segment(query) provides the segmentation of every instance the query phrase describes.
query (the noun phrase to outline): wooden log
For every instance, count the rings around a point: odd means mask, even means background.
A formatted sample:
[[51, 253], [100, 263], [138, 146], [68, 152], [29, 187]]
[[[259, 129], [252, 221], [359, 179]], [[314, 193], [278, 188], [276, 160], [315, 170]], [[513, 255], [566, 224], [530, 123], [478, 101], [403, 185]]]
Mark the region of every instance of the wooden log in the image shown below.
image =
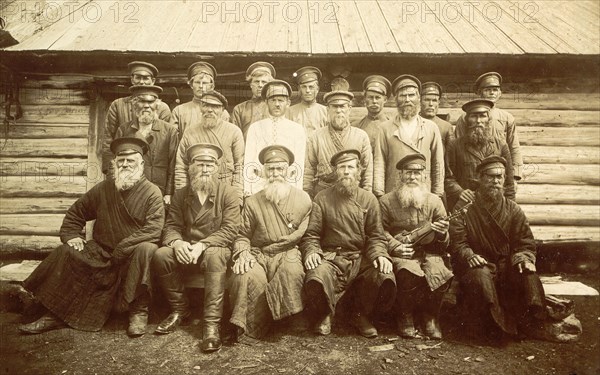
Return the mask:
[[54, 236], [58, 235], [65, 214], [37, 214], [33, 215], [29, 214], [8, 214], [2, 216], [2, 220], [0, 223], [0, 234], [15, 235], [39, 235]]
[[33, 198], [31, 197], [23, 198], [6, 198], [2, 197], [2, 204], [0, 207], [0, 214], [64, 214], [76, 200], [76, 198], [72, 197]]
[[[17, 120], [18, 123], [60, 123], [83, 124], [88, 124], [89, 120], [89, 106], [85, 105], [49, 105], [27, 104], [22, 106], [23, 117]], [[0, 120], [4, 120], [5, 112], [0, 110]]]
[[[90, 76], [57, 75], [42, 74], [27, 75], [21, 82], [22, 87], [26, 89], [70, 89], [74, 90], [81, 89], [86, 89], [93, 85], [94, 81], [94, 78]], [[125, 80], [129, 77], [123, 79]]]
[[537, 184], [572, 185], [600, 185], [600, 165], [564, 164], [525, 164], [523, 167], [523, 178], [522, 183]]
[[543, 205], [522, 204], [521, 207], [525, 213], [531, 225], [561, 225], [584, 226], [600, 226], [600, 207], [597, 205], [553, 205], [549, 204]]
[[21, 259], [29, 259], [42, 257], [46, 255], [61, 244], [60, 238], [57, 236], [46, 236], [24, 235], [0, 235], [0, 258], [13, 258], [18, 257]]
[[541, 146], [521, 145], [521, 151], [524, 162], [528, 164], [535, 163], [579, 164], [595, 164], [600, 162], [600, 148], [596, 147], [585, 147], [579, 146], [575, 147], [561, 146]]
[[[46, 176], [86, 176], [88, 172], [88, 164], [86, 158], [76, 158], [72, 159], [62, 158], [25, 158], [3, 157], [0, 161], [0, 176], [38, 176], [42, 178]], [[90, 172], [94, 173], [95, 171]]]
[[591, 241], [600, 241], [600, 227], [596, 226], [545, 226], [533, 225], [531, 228], [535, 239], [545, 242], [578, 240]]
[[90, 94], [88, 90], [74, 89], [41, 88], [40, 88], [24, 88], [19, 90], [19, 100], [22, 105], [38, 104], [47, 105], [85, 105], [89, 104], [89, 98]]
[[517, 202], [520, 204], [549, 204], [586, 205], [600, 205], [600, 186], [584, 185], [563, 185], [533, 184], [519, 183], [517, 191]]
[[14, 197], [26, 198], [39, 197], [60, 197], [64, 198], [69, 197], [77, 198], [83, 195], [86, 191], [86, 177], [78, 176], [47, 176], [43, 178], [34, 176], [14, 176], [8, 177], [4, 176], [0, 178], [0, 196], [2, 199]]
[[600, 146], [600, 127], [587, 127], [579, 126], [575, 128], [543, 127], [518, 126], [518, 134], [521, 145], [542, 146]]
[[81, 124], [64, 124], [65, 126], [55, 126], [55, 124], [29, 124], [25, 123], [9, 124], [8, 128], [3, 121], [0, 125], [0, 134], [6, 134], [6, 138], [17, 139], [21, 139], [25, 138], [29, 139], [50, 138], [86, 138], [88, 131], [88, 126]]
[[88, 140], [76, 138], [56, 138], [54, 139], [8, 139], [0, 150], [0, 156], [25, 157], [87, 157], [87, 152]]

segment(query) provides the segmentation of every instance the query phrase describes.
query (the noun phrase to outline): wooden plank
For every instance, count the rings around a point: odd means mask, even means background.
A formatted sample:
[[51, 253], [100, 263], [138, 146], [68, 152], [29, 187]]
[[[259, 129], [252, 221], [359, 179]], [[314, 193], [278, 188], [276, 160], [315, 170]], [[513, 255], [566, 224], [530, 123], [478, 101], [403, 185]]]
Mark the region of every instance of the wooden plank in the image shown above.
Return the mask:
[[578, 127], [574, 128], [554, 127], [540, 127], [518, 126], [518, 134], [521, 145], [534, 146], [577, 146], [581, 147], [590, 146], [600, 146], [600, 128], [596, 127]]
[[535, 225], [531, 227], [535, 239], [546, 242], [559, 241], [575, 240], [600, 241], [600, 227], [596, 226], [541, 226]]
[[55, 126], [55, 124], [39, 124], [31, 123], [19, 124], [21, 123], [13, 124], [9, 123], [8, 128], [3, 121], [0, 125], [0, 134], [6, 135], [6, 138], [15, 139], [21, 139], [25, 138], [30, 139], [37, 139], [42, 138], [46, 139], [53, 138], [86, 138], [88, 131], [88, 126], [81, 124], [60, 124], [60, 126]]
[[[85, 105], [22, 105], [23, 118], [18, 119], [18, 123], [58, 123], [63, 124], [67, 123], [72, 124], [87, 124], [89, 120], [89, 106]], [[0, 111], [0, 120], [3, 120], [5, 115], [4, 111]]]
[[66, 75], [43, 73], [30, 73], [23, 77], [21, 84], [22, 89], [61, 89], [82, 90], [89, 89], [94, 82], [94, 78], [88, 75], [74, 75], [70, 74]]
[[4, 147], [0, 149], [0, 156], [27, 157], [47, 157], [51, 156], [60, 157], [70, 157], [87, 156], [88, 139], [75, 138], [57, 138], [53, 139], [8, 139], [3, 145]]
[[65, 104], [72, 105], [85, 105], [89, 103], [89, 94], [88, 90], [59, 89], [49, 88], [24, 88], [19, 90], [19, 99], [22, 105], [32, 104], [55, 105]]
[[600, 205], [600, 186], [584, 185], [567, 185], [567, 180], [564, 185], [531, 184], [519, 183], [517, 189], [517, 203], [522, 204], [550, 204], [585, 205]]
[[362, 21], [363, 26], [370, 43], [373, 52], [388, 53], [397, 53], [401, 51], [396, 40], [392, 34], [387, 22], [377, 2], [377, 6], [372, 0], [357, 0], [355, 3]]
[[[254, 19], [258, 17], [259, 26], [258, 31], [259, 36], [256, 41], [255, 50], [263, 52], [284, 52], [288, 51], [290, 32], [289, 33], [290, 27], [289, 23], [284, 21], [282, 13], [282, 8], [278, 10], [279, 6], [274, 7], [273, 13], [269, 14], [267, 9], [262, 10], [263, 7], [253, 6], [247, 10], [249, 18]], [[270, 37], [259, 37], [267, 34]], [[258, 12], [263, 13], [260, 16]]]
[[[135, 18], [143, 23], [144, 30], [153, 31], [151, 32], [140, 32], [133, 36], [129, 42], [127, 49], [134, 51], [160, 51], [162, 46], [167, 39], [156, 36], [168, 36], [178, 18], [180, 13], [184, 11], [185, 7], [179, 1], [175, 6], [172, 2], [164, 1], [155, 1], [151, 3], [140, 3], [139, 11], [135, 13]], [[129, 12], [137, 8], [130, 5], [123, 5], [123, 9], [126, 6], [130, 8]], [[190, 31], [188, 29], [188, 36]]]
[[77, 198], [83, 195], [86, 191], [86, 178], [81, 176], [48, 176], [44, 177], [28, 176], [4, 176], [0, 178], [0, 196], [2, 199], [14, 197], [23, 197], [27, 198], [34, 197], [73, 197]]
[[338, 2], [339, 8], [336, 14], [341, 38], [344, 50], [347, 53], [364, 53], [373, 52], [369, 39], [367, 35], [361, 18], [358, 9], [353, 1], [348, 1], [344, 2]]
[[[521, 151], [525, 164], [538, 163], [578, 164], [591, 164], [600, 163], [600, 148], [596, 147], [589, 147], [579, 146], [575, 147], [561, 146], [522, 146]], [[574, 133], [577, 129], [573, 129]]]
[[[173, 15], [174, 23], [170, 31], [163, 39], [159, 51], [172, 52], [177, 52], [186, 51], [188, 47], [188, 43], [195, 46], [206, 42], [208, 51], [212, 50], [211, 46], [218, 40], [219, 44], [223, 35], [218, 38], [210, 40], [205, 40], [203, 33], [210, 28], [219, 26], [220, 20], [220, 15], [204, 16], [194, 11], [196, 2], [185, 2], [178, 3], [176, 8], [180, 8], [181, 11]], [[219, 3], [211, 3], [211, 5], [218, 7]], [[206, 20], [202, 17], [206, 17], [207, 22], [199, 22]]]
[[295, 2], [295, 6], [301, 13], [293, 20], [296, 22], [286, 22], [289, 29], [288, 34], [288, 52], [293, 53], [311, 53], [312, 49], [311, 42], [311, 34], [308, 30], [310, 29], [310, 21], [311, 23], [307, 2]]
[[2, 204], [0, 207], [0, 214], [4, 215], [7, 214], [64, 214], [77, 199], [72, 197], [68, 198], [59, 197], [45, 198], [34, 198], [28, 197], [26, 198], [2, 198]]
[[26, 259], [37, 258], [50, 252], [61, 244], [59, 236], [45, 236], [23, 235], [0, 235], [0, 258], [15, 257], [19, 257], [22, 259]]
[[71, 159], [63, 158], [23, 158], [3, 157], [0, 161], [0, 176], [37, 176], [41, 177], [50, 176], [85, 176], [88, 171], [88, 165], [87, 158], [75, 158]]
[[251, 52], [256, 52], [256, 41], [259, 37], [258, 32], [258, 22], [253, 22], [244, 15], [244, 9], [248, 9], [249, 3], [257, 4], [256, 2], [244, 1], [237, 1], [233, 2], [221, 2], [220, 15], [221, 13], [221, 22], [225, 22], [228, 26], [225, 32], [226, 37], [221, 40], [220, 51]]
[[318, 0], [310, 3], [310, 9], [317, 9], [309, 14], [310, 24], [311, 46], [313, 54], [339, 54], [345, 52], [337, 23], [339, 16], [339, 8], [343, 2], [333, 2], [325, 0]]
[[65, 214], [38, 214], [34, 215], [28, 214], [8, 214], [1, 217], [0, 222], [0, 235], [35, 235], [54, 236], [58, 235]]
[[521, 207], [525, 213], [531, 225], [562, 225], [585, 226], [600, 226], [600, 207], [597, 205], [537, 205], [523, 204]]
[[600, 185], [600, 165], [562, 164], [527, 164], [523, 166], [523, 183], [537, 184], [572, 185]]
[[[508, 110], [515, 109], [563, 110], [600, 111], [600, 92], [572, 93], [542, 93], [536, 92], [537, 88], [533, 85], [529, 87], [525, 85], [513, 84], [506, 84], [501, 98], [497, 104], [500, 108]], [[445, 95], [442, 101], [441, 106], [449, 108], [461, 108], [464, 103], [477, 97], [476, 93], [462, 92], [452, 92]]]

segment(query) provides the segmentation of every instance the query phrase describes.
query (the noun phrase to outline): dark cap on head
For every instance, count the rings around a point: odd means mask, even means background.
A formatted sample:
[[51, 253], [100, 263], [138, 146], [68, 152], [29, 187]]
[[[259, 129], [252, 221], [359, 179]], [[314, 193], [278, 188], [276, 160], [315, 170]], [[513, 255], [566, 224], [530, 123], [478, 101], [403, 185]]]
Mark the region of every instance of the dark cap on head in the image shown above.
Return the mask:
[[154, 77], [158, 77], [158, 69], [153, 64], [141, 61], [133, 61], [128, 64], [128, 69], [129, 67], [130, 74], [135, 74], [136, 72], [143, 71], [149, 73]]
[[393, 81], [392, 86], [394, 95], [397, 95], [398, 91], [406, 87], [415, 87], [420, 94], [421, 88], [421, 83], [419, 79], [412, 75], [405, 74], [399, 76]]
[[111, 142], [110, 147], [111, 152], [116, 156], [129, 155], [134, 153], [138, 153], [143, 156], [148, 150], [148, 146], [147, 142], [143, 139], [138, 137], [124, 137], [115, 139]]
[[474, 113], [489, 112], [490, 109], [494, 107], [494, 103], [492, 101], [485, 99], [475, 99], [470, 101], [463, 104], [462, 109], [466, 114]]
[[306, 66], [299, 69], [291, 75], [295, 78], [298, 85], [303, 84], [308, 82], [317, 81], [321, 79], [322, 75], [321, 71], [317, 68], [313, 66]]
[[354, 94], [348, 91], [333, 91], [325, 94], [323, 98], [327, 105], [334, 104], [342, 104], [351, 103], [354, 98]]
[[353, 149], [346, 149], [348, 150], [343, 150], [333, 155], [330, 160], [330, 164], [333, 166], [337, 166], [340, 163], [352, 160], [360, 160], [361, 155], [359, 150]]
[[502, 77], [499, 73], [495, 72], [487, 72], [478, 77], [475, 82], [475, 90], [478, 91], [484, 88], [489, 87], [500, 87], [502, 82]]
[[422, 84], [421, 95], [421, 96], [428, 95], [436, 95], [440, 97], [442, 96], [442, 86], [435, 82], [426, 82]]
[[[158, 98], [160, 93], [164, 90], [159, 86], [153, 85], [135, 85], [129, 87], [129, 92], [134, 96], [141, 96], [146, 97], [150, 96], [154, 97], [154, 99]], [[145, 99], [150, 99], [149, 97]]]
[[275, 69], [272, 64], [271, 64], [267, 62], [263, 62], [259, 61], [252, 64], [247, 68], [246, 75], [246, 79], [249, 80], [253, 73], [260, 71], [263, 71], [264, 73], [268, 73], [274, 78], [276, 77], [276, 73]]
[[264, 85], [261, 91], [261, 96], [264, 100], [274, 96], [283, 96], [290, 97], [292, 93], [291, 87], [286, 81], [280, 80], [272, 80]]
[[284, 146], [280, 145], [271, 145], [266, 147], [261, 150], [258, 156], [259, 162], [262, 164], [280, 162], [285, 162], [289, 165], [293, 164], [295, 159], [292, 151]]
[[486, 171], [490, 169], [506, 169], [507, 165], [507, 161], [503, 157], [495, 155], [484, 158], [476, 168], [476, 173], [481, 173]]
[[417, 153], [413, 153], [415, 154], [410, 154], [402, 158], [396, 165], [396, 169], [401, 170], [424, 170], [426, 167], [426, 158], [423, 154]]
[[364, 79], [363, 84], [363, 91], [372, 91], [383, 95], [388, 97], [391, 90], [391, 84], [389, 80], [383, 76], [379, 75], [370, 75]]
[[224, 95], [214, 90], [211, 90], [203, 95], [200, 100], [201, 102], [216, 105], [220, 105], [224, 107], [228, 107], [228, 102]]
[[215, 162], [221, 158], [223, 154], [223, 150], [217, 145], [209, 143], [198, 143], [191, 146], [186, 150], [187, 158], [190, 163], [195, 160], [214, 161]]
[[189, 66], [187, 73], [187, 77], [188, 81], [192, 79], [195, 75], [200, 73], [204, 73], [213, 77], [213, 81], [217, 74], [216, 68], [212, 65], [206, 62], [196, 62]]

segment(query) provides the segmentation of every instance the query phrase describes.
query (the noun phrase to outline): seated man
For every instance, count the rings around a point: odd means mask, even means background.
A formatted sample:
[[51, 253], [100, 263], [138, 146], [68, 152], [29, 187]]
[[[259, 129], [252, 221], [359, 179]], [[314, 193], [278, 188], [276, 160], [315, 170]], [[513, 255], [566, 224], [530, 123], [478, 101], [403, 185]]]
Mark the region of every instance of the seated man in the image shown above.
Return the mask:
[[[18, 327], [21, 331], [34, 334], [58, 328], [66, 324], [73, 328], [86, 331], [97, 331], [102, 328], [115, 304], [118, 310], [129, 309], [129, 323], [128, 334], [135, 337], [145, 334], [148, 315], [150, 272], [150, 261], [157, 248], [164, 219], [164, 208], [160, 189], [144, 177], [143, 155], [147, 150], [147, 142], [138, 138], [118, 138], [111, 143], [111, 151], [115, 155], [113, 168], [116, 177], [100, 182], [75, 202], [67, 212], [60, 230], [62, 245], [52, 252], [24, 282], [24, 287], [33, 293], [37, 299], [49, 311], [37, 321]], [[94, 220], [93, 240], [87, 241], [82, 238], [81, 233], [87, 221]]]
[[213, 144], [201, 143], [189, 147], [187, 153], [191, 164], [189, 168], [190, 184], [175, 193], [163, 233], [163, 244], [167, 247], [161, 247], [156, 253], [152, 261], [153, 272], [164, 292], [172, 311], [170, 315], [160, 323], [156, 330], [157, 333], [166, 334], [173, 332], [183, 319], [189, 315], [189, 307], [184, 295], [184, 285], [182, 281], [182, 273], [191, 271], [195, 268], [204, 272], [205, 285], [204, 302], [202, 351], [209, 352], [216, 351], [221, 347], [220, 326], [223, 310], [226, 270], [231, 254], [230, 246], [238, 231], [240, 218], [239, 199], [237, 191], [229, 184], [217, 178], [218, 162], [223, 154], [221, 148]]
[[331, 318], [335, 311], [336, 304], [348, 288], [352, 286], [354, 309], [351, 322], [364, 337], [375, 337], [378, 333], [368, 318], [378, 303], [382, 300], [381, 312], [390, 307], [393, 302], [395, 291], [395, 283], [391, 260], [387, 252], [387, 245], [381, 222], [381, 216], [378, 202], [373, 194], [359, 187], [359, 176], [361, 176], [360, 151], [351, 149], [342, 151], [332, 156], [331, 163], [336, 169], [337, 177], [336, 184], [318, 193], [315, 198], [308, 227], [301, 246], [307, 271], [305, 279], [305, 291], [317, 321], [315, 328], [316, 333], [326, 335], [331, 332]]
[[450, 252], [452, 257], [453, 269], [460, 284], [460, 289], [464, 297], [465, 306], [475, 327], [483, 329], [494, 338], [501, 338], [505, 334], [516, 335], [519, 323], [526, 323], [533, 317], [542, 317], [545, 310], [545, 299], [542, 285], [536, 273], [536, 246], [526, 216], [517, 204], [504, 196], [503, 187], [508, 163], [503, 157], [491, 156], [482, 161], [477, 168], [480, 185], [475, 193], [474, 203], [468, 209], [463, 220], [453, 220], [450, 229]]
[[[396, 190], [385, 195], [380, 200], [383, 227], [388, 241], [388, 250], [392, 258], [397, 286], [396, 307], [398, 331], [402, 337], [413, 338], [417, 336], [412, 315], [416, 311], [422, 312], [425, 335], [433, 339], [441, 339], [442, 335], [439, 326], [438, 317], [442, 294], [447, 288], [447, 283], [453, 276], [451, 271], [447, 269], [441, 256], [446, 250], [449, 240], [448, 232], [449, 224], [446, 220], [446, 212], [441, 199], [428, 191], [427, 186], [424, 182], [425, 156], [421, 154], [412, 154], [402, 158], [395, 167], [400, 171], [399, 182]], [[424, 235], [424, 238], [410, 238], [409, 232], [428, 224], [431, 223], [431, 231]]]
[[233, 310], [231, 319], [231, 323], [238, 327], [238, 340], [242, 333], [254, 338], [260, 338], [266, 335], [273, 320], [279, 320], [301, 312], [304, 308], [301, 296], [304, 276], [304, 271], [298, 244], [306, 229], [312, 204], [307, 193], [294, 187], [286, 181], [288, 167], [294, 163], [294, 154], [284, 146], [274, 145], [265, 147], [259, 154], [259, 161], [264, 165], [263, 172], [267, 182], [264, 189], [246, 199], [242, 217], [240, 232], [234, 246], [234, 273], [230, 280], [230, 297]]

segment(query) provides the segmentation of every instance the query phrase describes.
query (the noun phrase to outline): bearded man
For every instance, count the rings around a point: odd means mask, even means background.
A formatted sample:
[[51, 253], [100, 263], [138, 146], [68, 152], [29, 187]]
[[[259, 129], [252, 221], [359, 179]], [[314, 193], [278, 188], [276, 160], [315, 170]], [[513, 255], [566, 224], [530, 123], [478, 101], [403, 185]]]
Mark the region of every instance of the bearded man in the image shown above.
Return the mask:
[[318, 193], [315, 198], [307, 230], [303, 238], [301, 246], [306, 272], [304, 288], [310, 308], [315, 318], [315, 332], [322, 335], [328, 335], [331, 331], [331, 321], [337, 303], [347, 290], [352, 292], [353, 307], [351, 317], [351, 322], [363, 337], [374, 337], [378, 334], [369, 317], [376, 307], [382, 312], [389, 308], [393, 302], [395, 291], [395, 284], [391, 260], [387, 252], [386, 238], [381, 223], [381, 216], [378, 202], [373, 194], [359, 187], [359, 177], [361, 173], [360, 157], [361, 153], [357, 150], [344, 150], [332, 156], [331, 165], [335, 165], [338, 178], [336, 184]]
[[[511, 164], [511, 157], [509, 149], [505, 141], [488, 133], [486, 129], [489, 125], [489, 110], [494, 106], [493, 102], [483, 99], [478, 99], [467, 102], [462, 106], [468, 126], [467, 133], [452, 141], [448, 146], [446, 158], [447, 164], [447, 174], [445, 182], [445, 187], [449, 208], [452, 209], [459, 201], [461, 205], [473, 201], [478, 182], [477, 167], [482, 160], [492, 155], [501, 156]], [[513, 180], [513, 169], [506, 170], [504, 193], [507, 198], [514, 200], [516, 195]]]
[[[99, 331], [108, 318], [113, 307], [121, 311], [129, 309], [129, 321], [128, 334], [133, 337], [145, 334], [148, 315], [150, 272], [150, 261], [157, 248], [164, 220], [164, 210], [160, 189], [144, 177], [144, 163], [142, 155], [148, 150], [144, 140], [137, 138], [118, 138], [111, 143], [111, 149], [115, 156], [114, 163], [115, 178], [100, 182], [81, 197], [67, 211], [60, 230], [60, 237], [63, 244], [52, 252], [25, 281], [24, 285], [47, 310], [46, 314], [36, 321], [19, 327], [22, 332], [36, 334], [67, 325], [78, 330]], [[81, 233], [87, 221], [94, 220], [93, 240], [85, 241]]]
[[370, 75], [363, 81], [364, 99], [364, 103], [367, 110], [367, 115], [352, 124], [353, 127], [359, 128], [365, 131], [369, 137], [371, 148], [374, 153], [377, 138], [380, 128], [380, 124], [385, 121], [389, 120], [388, 115], [384, 113], [383, 109], [386, 102], [391, 91], [391, 82], [386, 78], [379, 75]]
[[[396, 317], [398, 332], [402, 337], [413, 338], [417, 336], [414, 320], [415, 313], [420, 311], [424, 334], [431, 339], [442, 339], [438, 318], [440, 305], [443, 295], [453, 274], [445, 265], [442, 256], [446, 251], [449, 241], [448, 231], [449, 223], [445, 218], [446, 212], [441, 198], [429, 192], [424, 180], [425, 158], [422, 154], [412, 154], [406, 156], [397, 163], [396, 167], [400, 172], [400, 180], [396, 190], [383, 196], [380, 201], [383, 227], [388, 241], [388, 251], [392, 259], [397, 284], [396, 307]], [[411, 240], [405, 235], [426, 224], [431, 223], [433, 237], [431, 242], [426, 244]]]
[[325, 126], [327, 118], [327, 111], [326, 107], [316, 102], [319, 91], [319, 81], [322, 77], [322, 73], [318, 68], [311, 66], [307, 66], [299, 69], [292, 74], [296, 81], [301, 101], [296, 104], [291, 106], [286, 116], [291, 120], [302, 125], [308, 138], [310, 138], [315, 131]]
[[221, 148], [215, 144], [199, 143], [188, 148], [188, 158], [192, 163], [189, 168], [190, 185], [176, 191], [163, 232], [162, 247], [157, 251], [152, 261], [153, 272], [157, 278], [171, 308], [171, 314], [158, 325], [155, 333], [166, 334], [173, 332], [182, 321], [190, 315], [189, 307], [184, 292], [183, 274], [197, 269], [204, 273], [205, 289], [204, 296], [202, 352], [212, 352], [221, 348], [220, 325], [222, 319], [227, 265], [231, 257], [230, 245], [237, 234], [240, 220], [239, 197], [235, 189], [217, 178], [218, 161], [223, 155]]
[[[195, 62], [187, 69], [187, 84], [192, 90], [193, 96], [192, 100], [186, 103], [179, 105], [173, 109], [172, 116], [172, 122], [177, 128], [180, 139], [185, 133], [186, 129], [194, 125], [201, 123], [204, 117], [202, 111], [201, 98], [207, 93], [214, 90], [215, 86], [215, 79], [217, 75], [216, 68], [211, 64], [204, 62]], [[224, 122], [228, 122], [230, 117], [225, 107], [219, 115]]]
[[189, 184], [188, 169], [191, 162], [188, 158], [187, 150], [193, 145], [199, 143], [208, 143], [218, 145], [223, 153], [216, 176], [220, 181], [234, 188], [238, 193], [241, 202], [243, 186], [241, 174], [244, 154], [244, 142], [241, 130], [235, 125], [222, 119], [224, 108], [228, 106], [227, 98], [217, 91], [208, 91], [198, 100], [201, 116], [196, 124], [187, 128], [181, 138], [177, 152], [175, 168], [175, 189], [181, 189]]
[[174, 173], [178, 140], [177, 129], [172, 125], [158, 118], [157, 106], [160, 101], [157, 96], [162, 92], [162, 88], [158, 86], [133, 86], [129, 88], [132, 94], [135, 119], [130, 122], [119, 127], [115, 135], [115, 139], [123, 137], [137, 137], [145, 139], [149, 146], [149, 150], [144, 156], [144, 173], [147, 179], [157, 185], [161, 191], [164, 203], [168, 205], [174, 192]]
[[545, 299], [543, 287], [536, 273], [536, 245], [526, 217], [521, 208], [514, 202], [506, 198], [503, 189], [506, 172], [512, 169], [510, 164], [503, 158], [496, 155], [483, 159], [476, 169], [479, 179], [479, 186], [476, 191], [473, 203], [467, 210], [464, 220], [453, 220], [450, 229], [450, 250], [453, 268], [459, 283], [461, 292], [464, 297], [464, 308], [469, 316], [469, 328], [480, 333], [485, 332], [490, 338], [501, 339], [508, 335], [515, 335], [520, 327], [538, 319], [543, 319], [545, 314]]
[[361, 152], [360, 161], [362, 174], [360, 176], [360, 187], [370, 192], [372, 187], [372, 153], [368, 134], [363, 130], [350, 126], [349, 115], [352, 107], [351, 102], [354, 96], [350, 91], [333, 91], [325, 94], [324, 99], [327, 103], [327, 126], [317, 130], [309, 140], [307, 147], [307, 153], [304, 174], [303, 188], [312, 198], [320, 191], [332, 186], [337, 178], [335, 169], [330, 163], [331, 158], [334, 154], [347, 149], [357, 149]]
[[305, 308], [301, 296], [304, 276], [301, 254], [298, 245], [307, 227], [312, 202], [306, 193], [290, 185], [286, 180], [287, 170], [294, 162], [294, 154], [281, 144], [264, 147], [259, 154], [259, 160], [264, 166], [263, 170], [266, 180], [264, 189], [246, 199], [242, 215], [242, 223], [239, 235], [234, 244], [233, 267], [234, 274], [230, 278], [229, 294], [233, 310], [230, 322], [237, 327], [239, 340], [245, 335], [254, 338], [262, 338], [268, 333], [272, 323], [301, 312]]
[[419, 116], [420, 108], [420, 99], [421, 83], [416, 77], [409, 75], [401, 75], [395, 79], [392, 85], [399, 114], [394, 119], [382, 123], [374, 153], [374, 174], [373, 191], [375, 195], [379, 197], [394, 190], [397, 183], [397, 174], [395, 167], [398, 161], [408, 154], [419, 153], [426, 157], [426, 182], [431, 192], [441, 197], [444, 192], [444, 151], [442, 139], [437, 125], [432, 121]]

